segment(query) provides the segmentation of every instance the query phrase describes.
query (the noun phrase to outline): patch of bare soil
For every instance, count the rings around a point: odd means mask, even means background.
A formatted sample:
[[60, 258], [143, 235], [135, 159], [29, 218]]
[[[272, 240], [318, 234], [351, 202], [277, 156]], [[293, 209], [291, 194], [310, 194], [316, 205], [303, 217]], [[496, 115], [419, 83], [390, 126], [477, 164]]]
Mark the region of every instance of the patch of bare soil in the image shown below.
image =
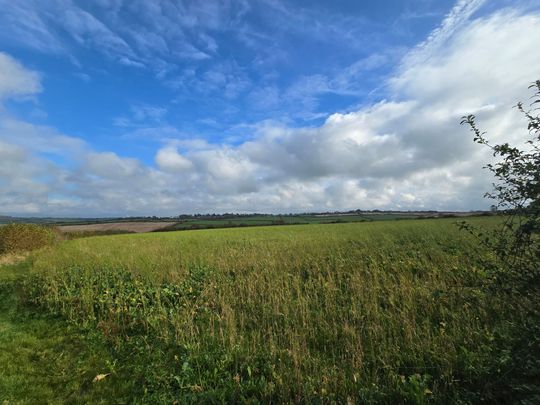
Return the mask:
[[151, 232], [174, 224], [177, 222], [120, 222], [116, 223], [89, 224], [85, 225], [68, 225], [58, 226], [59, 230], [65, 233], [74, 232], [112, 231], [124, 231], [140, 233]]

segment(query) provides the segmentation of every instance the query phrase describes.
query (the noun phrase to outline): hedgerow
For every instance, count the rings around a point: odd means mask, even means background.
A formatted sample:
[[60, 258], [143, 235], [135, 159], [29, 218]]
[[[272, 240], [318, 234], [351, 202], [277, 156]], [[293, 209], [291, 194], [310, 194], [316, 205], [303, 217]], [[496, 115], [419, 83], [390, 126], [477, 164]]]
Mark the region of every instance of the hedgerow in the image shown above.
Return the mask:
[[11, 224], [0, 227], [0, 254], [21, 252], [34, 250], [44, 246], [52, 244], [56, 239], [56, 233], [52, 228], [33, 224]]

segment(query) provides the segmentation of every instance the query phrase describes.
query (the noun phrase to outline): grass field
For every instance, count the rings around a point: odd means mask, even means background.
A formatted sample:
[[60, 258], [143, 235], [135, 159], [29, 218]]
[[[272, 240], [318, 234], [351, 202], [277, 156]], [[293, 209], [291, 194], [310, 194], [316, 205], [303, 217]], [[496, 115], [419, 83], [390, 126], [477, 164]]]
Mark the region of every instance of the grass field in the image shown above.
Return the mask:
[[[486, 268], [494, 265], [494, 258], [451, 219], [228, 229], [106, 236], [72, 240], [34, 253], [20, 271], [20, 300], [35, 309], [83, 331], [98, 331], [97, 350], [105, 350], [112, 366], [102, 372], [112, 374], [99, 383], [105, 392], [115, 391], [114, 403], [254, 402], [421, 403], [475, 402], [504, 399], [505, 374], [512, 360], [509, 355], [522, 321], [515, 302], [504, 295], [491, 293], [485, 288]], [[496, 218], [469, 219], [480, 227], [494, 227]]]

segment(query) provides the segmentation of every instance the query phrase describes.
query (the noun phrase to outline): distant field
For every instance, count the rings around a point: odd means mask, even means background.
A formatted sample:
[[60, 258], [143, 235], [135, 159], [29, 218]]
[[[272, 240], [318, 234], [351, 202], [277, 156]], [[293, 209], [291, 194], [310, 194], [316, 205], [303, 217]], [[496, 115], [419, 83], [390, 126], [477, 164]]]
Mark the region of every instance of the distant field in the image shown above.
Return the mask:
[[61, 231], [65, 233], [78, 232], [92, 232], [115, 231], [122, 231], [138, 233], [155, 231], [175, 224], [175, 222], [114, 222], [112, 223], [86, 224], [82, 225], [63, 225], [56, 227]]
[[362, 222], [381, 221], [408, 219], [419, 219], [431, 217], [442, 217], [446, 216], [459, 217], [471, 216], [473, 214], [467, 213], [444, 213], [398, 212], [371, 212], [360, 214], [317, 214], [285, 215], [281, 216], [277, 215], [245, 216], [240, 215], [229, 218], [213, 218], [209, 217], [201, 218], [191, 218], [177, 221], [175, 224], [162, 228], [162, 231], [198, 229], [226, 228], [235, 227], [285, 225], [320, 224]]
[[464, 217], [476, 215], [475, 213], [467, 212], [442, 212], [428, 211], [422, 212], [374, 211], [360, 213], [356, 212], [350, 213], [279, 215], [245, 215], [241, 214], [209, 215], [197, 215], [188, 217], [152, 218], [36, 218], [0, 217], [0, 225], [10, 223], [33, 223], [59, 227], [65, 233], [77, 233], [89, 235], [128, 232], [145, 232], [224, 228], [257, 226], [317, 224], [361, 222], [450, 217]]
[[[458, 230], [454, 218], [410, 221], [390, 221], [302, 226], [285, 226], [121, 235], [71, 240], [33, 255], [31, 274], [26, 290], [29, 299], [46, 309], [83, 327], [98, 330], [108, 340], [116, 362], [107, 372], [130, 376], [119, 386], [132, 395], [126, 402], [143, 399], [148, 402], [267, 402], [410, 403], [472, 401], [504, 366], [497, 354], [506, 343], [506, 337], [521, 320], [506, 297], [489, 294], [479, 286], [485, 277], [485, 266], [494, 260], [468, 233]], [[470, 218], [476, 225], [489, 228], [496, 224], [497, 218]]]

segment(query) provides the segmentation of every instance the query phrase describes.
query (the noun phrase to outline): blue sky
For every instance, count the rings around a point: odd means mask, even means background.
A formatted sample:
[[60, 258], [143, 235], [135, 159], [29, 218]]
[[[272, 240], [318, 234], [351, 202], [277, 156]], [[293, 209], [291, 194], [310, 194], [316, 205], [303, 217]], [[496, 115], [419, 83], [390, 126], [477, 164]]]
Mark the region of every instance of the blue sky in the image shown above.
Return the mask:
[[[285, 212], [352, 209], [480, 209], [490, 205], [482, 197], [491, 180], [480, 168], [488, 157], [474, 145], [465, 129], [458, 126], [460, 114], [477, 113], [496, 137], [519, 140], [519, 118], [510, 107], [526, 95], [527, 84], [540, 76], [535, 50], [540, 36], [538, 7], [534, 1], [420, 0], [368, 2], [352, 1], [248, 1], [98, 0], [0, 1], [0, 156], [1, 214], [44, 215], [171, 215], [188, 212]], [[502, 115], [505, 125], [494, 125]]]

